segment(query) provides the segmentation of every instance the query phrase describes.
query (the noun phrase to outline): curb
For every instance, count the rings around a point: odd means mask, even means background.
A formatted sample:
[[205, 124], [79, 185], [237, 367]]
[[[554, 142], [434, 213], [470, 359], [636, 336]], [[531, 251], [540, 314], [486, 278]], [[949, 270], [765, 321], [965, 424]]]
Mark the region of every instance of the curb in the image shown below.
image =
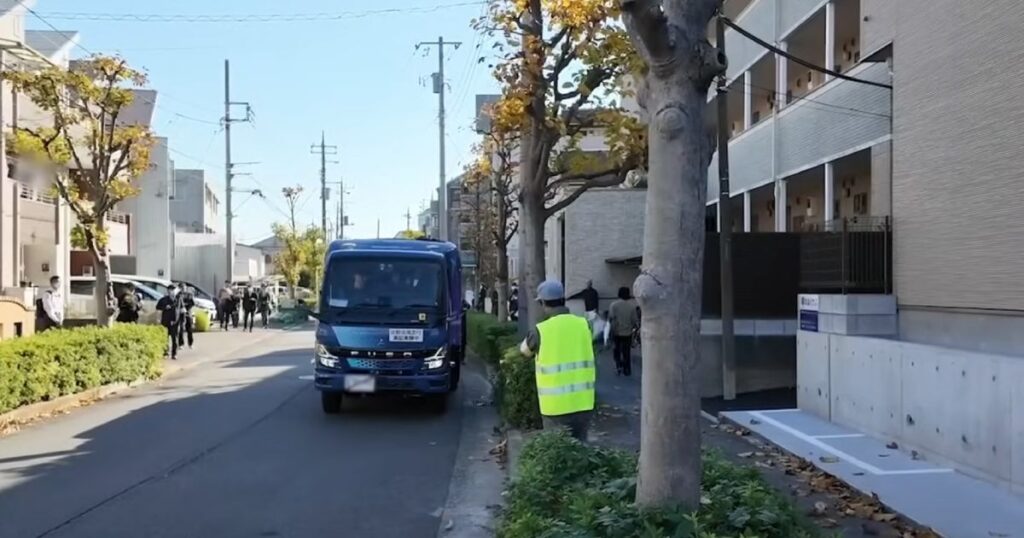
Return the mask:
[[439, 510], [440, 525], [436, 536], [446, 538], [493, 538], [497, 512], [503, 501], [501, 493], [504, 488], [505, 474], [500, 469], [493, 449], [500, 440], [500, 435], [495, 435], [494, 425], [498, 419], [495, 407], [487, 403], [493, 401], [493, 387], [484, 372], [468, 370], [463, 375], [462, 420], [460, 436], [447, 497], [444, 506]]

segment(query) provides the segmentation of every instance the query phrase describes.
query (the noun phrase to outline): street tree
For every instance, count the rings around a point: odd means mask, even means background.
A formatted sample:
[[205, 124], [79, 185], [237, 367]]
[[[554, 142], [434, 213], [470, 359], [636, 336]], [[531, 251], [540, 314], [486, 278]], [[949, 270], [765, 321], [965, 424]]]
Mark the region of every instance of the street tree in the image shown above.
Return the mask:
[[46, 116], [48, 125], [17, 125], [12, 133], [10, 151], [22, 164], [40, 169], [53, 179], [53, 188], [77, 219], [71, 235], [71, 245], [90, 252], [96, 275], [96, 318], [99, 325], [110, 325], [116, 300], [112, 289], [107, 217], [119, 203], [138, 194], [137, 180], [149, 169], [153, 136], [148, 126], [126, 122], [124, 113], [133, 103], [135, 96], [133, 89], [143, 86], [147, 80], [144, 73], [130, 67], [124, 58], [97, 55], [73, 63], [68, 70], [53, 66], [37, 70], [4, 70], [2, 76], [17, 93], [27, 96]]
[[274, 263], [277, 270], [282, 276], [288, 286], [290, 298], [294, 300], [296, 296], [295, 290], [298, 285], [301, 274], [307, 263], [306, 257], [307, 251], [296, 228], [295, 213], [298, 200], [303, 190], [301, 186], [283, 188], [282, 192], [289, 210], [290, 222], [286, 224], [274, 223], [271, 227], [280, 249], [274, 256]]
[[649, 166], [642, 269], [633, 287], [643, 312], [642, 344], [645, 355], [642, 384], [641, 441], [636, 502], [644, 506], [682, 505], [692, 510], [699, 507], [701, 474], [700, 457], [700, 396], [698, 367], [705, 229], [704, 225], [707, 172], [713, 154], [716, 133], [706, 120], [708, 90], [714, 79], [725, 71], [726, 59], [707, 39], [708, 26], [719, 6], [720, 0], [621, 0], [623, 19], [646, 67], [638, 92], [639, 101], [646, 110], [649, 127]]
[[508, 307], [509, 287], [509, 264], [508, 247], [518, 230], [517, 207], [518, 192], [517, 171], [515, 157], [517, 150], [515, 133], [493, 132], [486, 134], [483, 142], [475, 148], [479, 156], [467, 172], [467, 181], [478, 184], [484, 184], [489, 192], [489, 216], [492, 224], [487, 227], [495, 256], [495, 287], [498, 296], [497, 315], [499, 321], [507, 321], [509, 317]]
[[[520, 248], [525, 266], [522, 282], [525, 291], [532, 293], [545, 275], [544, 246], [544, 226], [547, 219], [575, 201], [586, 189], [613, 186], [623, 182], [630, 170], [642, 165], [643, 131], [638, 119], [624, 112], [615, 98], [623, 93], [619, 83], [641, 65], [622, 26], [616, 22], [619, 15], [618, 0], [491, 0], [487, 17], [476, 22], [476, 27], [497, 38], [495, 45], [499, 56], [494, 75], [502, 85], [502, 96], [491, 108], [491, 130], [495, 133], [515, 133], [518, 138]], [[585, 151], [580, 145], [585, 135], [604, 133], [607, 149], [599, 152]], [[541, 312], [535, 301], [520, 301], [529, 307], [529, 322], [536, 322]]]
[[320, 292], [323, 282], [324, 263], [327, 249], [327, 242], [323, 231], [320, 227], [314, 226], [309, 226], [301, 236], [301, 244], [304, 252], [303, 256], [304, 260], [304, 270], [310, 277], [311, 284], [310, 288], [314, 293], [314, 297], [319, 297]]

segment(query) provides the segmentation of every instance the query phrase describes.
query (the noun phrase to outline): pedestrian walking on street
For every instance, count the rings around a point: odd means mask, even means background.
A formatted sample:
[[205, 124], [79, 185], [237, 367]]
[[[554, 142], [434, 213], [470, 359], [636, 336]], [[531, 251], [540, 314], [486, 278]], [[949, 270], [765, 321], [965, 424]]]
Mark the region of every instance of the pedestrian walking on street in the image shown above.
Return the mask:
[[124, 292], [118, 300], [118, 313], [116, 321], [122, 323], [137, 323], [139, 319], [142, 306], [138, 298], [135, 284], [131, 282], [127, 284]]
[[187, 285], [181, 284], [181, 315], [179, 327], [179, 347], [186, 345], [186, 336], [187, 338], [187, 345], [190, 350], [194, 345], [194, 324], [193, 309], [195, 305], [195, 293], [193, 289]]
[[269, 328], [269, 316], [272, 309], [272, 303], [273, 299], [265, 283], [261, 287], [258, 293], [258, 302], [257, 307], [261, 316], [262, 326], [265, 329]]
[[613, 340], [613, 355], [618, 375], [631, 376], [631, 366], [632, 362], [631, 351], [634, 332], [639, 325], [638, 309], [628, 287], [620, 287], [618, 293], [618, 300], [614, 301], [610, 308], [610, 314], [611, 332]]
[[218, 293], [218, 314], [222, 330], [227, 331], [232, 315], [233, 298], [234, 294], [230, 281], [225, 281], [224, 286]]
[[572, 314], [565, 306], [565, 295], [563, 285], [556, 281], [544, 281], [537, 290], [537, 299], [542, 303], [546, 319], [532, 328], [520, 347], [523, 354], [529, 357], [536, 357], [536, 381], [540, 409], [545, 429], [566, 429], [576, 440], [585, 441], [595, 405], [595, 393], [596, 373], [590, 326], [586, 319]]
[[243, 329], [252, 332], [255, 319], [255, 315], [258, 303], [258, 298], [256, 290], [250, 286], [244, 290], [242, 300], [242, 305], [244, 313], [243, 322]]
[[584, 308], [588, 322], [592, 323], [598, 318], [599, 299], [599, 295], [597, 291], [593, 286], [592, 280], [588, 280], [584, 289], [569, 297], [568, 300], [582, 299], [584, 303]]
[[167, 294], [158, 301], [156, 309], [161, 313], [161, 323], [166, 329], [171, 342], [170, 349], [170, 358], [176, 361], [179, 346], [180, 326], [182, 306], [179, 291], [176, 286], [172, 284], [168, 288]]

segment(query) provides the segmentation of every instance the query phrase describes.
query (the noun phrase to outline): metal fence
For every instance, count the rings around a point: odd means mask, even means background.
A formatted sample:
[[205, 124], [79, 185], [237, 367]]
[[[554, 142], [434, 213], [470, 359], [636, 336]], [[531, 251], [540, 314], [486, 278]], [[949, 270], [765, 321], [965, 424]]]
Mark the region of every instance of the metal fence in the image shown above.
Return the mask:
[[812, 293], [891, 293], [892, 283], [892, 230], [890, 217], [857, 217], [820, 223], [808, 223], [800, 237], [800, 287], [802, 291]]

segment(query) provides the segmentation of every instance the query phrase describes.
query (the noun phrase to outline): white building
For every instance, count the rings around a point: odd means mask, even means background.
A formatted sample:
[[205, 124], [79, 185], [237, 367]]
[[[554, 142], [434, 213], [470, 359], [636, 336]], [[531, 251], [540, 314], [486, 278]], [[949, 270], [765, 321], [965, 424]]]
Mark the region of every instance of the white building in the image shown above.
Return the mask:
[[204, 170], [182, 169], [175, 169], [174, 174], [174, 195], [170, 202], [170, 216], [176, 232], [204, 233], [208, 234], [217, 233], [221, 227], [220, 201], [212, 185], [206, 181]]

